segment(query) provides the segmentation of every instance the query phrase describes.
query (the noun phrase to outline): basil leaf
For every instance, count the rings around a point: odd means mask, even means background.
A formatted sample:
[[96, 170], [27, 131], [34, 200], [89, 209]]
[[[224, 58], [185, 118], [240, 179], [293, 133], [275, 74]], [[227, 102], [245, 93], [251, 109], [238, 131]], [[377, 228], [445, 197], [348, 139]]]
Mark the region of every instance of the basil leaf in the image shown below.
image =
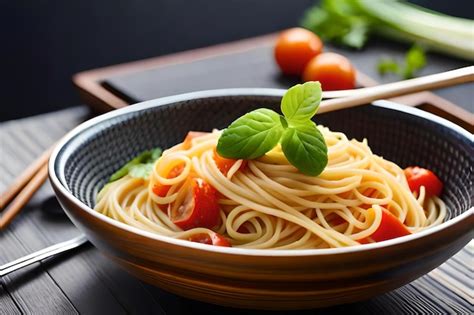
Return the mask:
[[269, 109], [261, 108], [248, 113], [234, 121], [229, 127], [225, 129], [219, 139], [217, 146], [217, 152], [223, 157], [237, 159], [254, 159], [263, 155], [274, 147], [279, 141], [284, 129], [280, 120], [280, 115]]
[[[156, 148], [149, 151], [144, 151], [124, 165], [111, 176], [109, 180], [109, 183], [117, 180], [129, 174], [134, 167], [145, 164], [152, 163], [152, 164], [160, 157], [162, 152], [161, 148]], [[134, 171], [134, 174], [138, 174], [138, 171]], [[133, 176], [136, 177], [140, 177], [147, 178], [142, 176]]]
[[307, 175], [316, 176], [322, 172], [328, 163], [327, 148], [323, 136], [312, 121], [292, 127], [286, 129], [283, 134], [281, 145], [283, 152], [290, 163], [303, 173]]
[[303, 121], [310, 120], [315, 115], [322, 97], [321, 84], [318, 82], [307, 82], [302, 85], [299, 84], [292, 87], [286, 92], [281, 101], [281, 110], [286, 118], [291, 122]]
[[281, 141], [282, 149], [289, 162], [302, 172], [309, 175], [319, 175], [328, 163], [327, 149], [323, 136], [316, 127], [315, 123], [310, 120], [316, 113], [320, 103], [322, 95], [320, 82], [307, 82], [302, 85], [297, 85], [289, 89], [282, 98], [281, 107], [284, 116], [268, 109], [257, 109], [235, 120], [220, 136], [217, 146], [217, 151], [222, 157], [237, 159], [255, 159], [265, 154]]

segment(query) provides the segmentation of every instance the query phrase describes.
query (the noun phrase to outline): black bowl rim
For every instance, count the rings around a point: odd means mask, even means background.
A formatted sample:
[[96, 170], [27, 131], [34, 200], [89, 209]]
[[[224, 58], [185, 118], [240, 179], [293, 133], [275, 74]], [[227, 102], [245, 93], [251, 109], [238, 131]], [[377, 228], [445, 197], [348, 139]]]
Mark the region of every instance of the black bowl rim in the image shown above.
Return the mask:
[[[262, 256], [307, 256], [343, 254], [366, 251], [397, 245], [433, 235], [462, 221], [467, 220], [469, 216], [474, 215], [474, 207], [469, 208], [462, 214], [439, 225], [417, 233], [378, 243], [367, 244], [340, 248], [320, 249], [283, 250], [261, 249], [249, 249], [229, 247], [220, 247], [197, 243], [148, 232], [112, 219], [93, 210], [73, 195], [67, 186], [64, 169], [66, 159], [59, 157], [68, 156], [67, 152], [75, 149], [67, 145], [83, 132], [93, 126], [118, 116], [140, 111], [159, 106], [196, 99], [239, 96], [257, 96], [282, 97], [286, 90], [282, 89], [256, 88], [233, 88], [229, 89], [222, 89], [201, 91], [182, 94], [155, 99], [135, 104], [103, 114], [80, 124], [68, 133], [58, 142], [51, 155], [49, 162], [49, 176], [52, 185], [81, 210], [86, 212], [96, 218], [123, 230], [148, 238], [186, 248], [193, 248], [206, 251], [237, 255]], [[431, 121], [448, 128], [474, 143], [474, 135], [461, 127], [443, 118], [416, 108], [384, 100], [372, 102], [372, 105], [395, 111], [399, 111]]]

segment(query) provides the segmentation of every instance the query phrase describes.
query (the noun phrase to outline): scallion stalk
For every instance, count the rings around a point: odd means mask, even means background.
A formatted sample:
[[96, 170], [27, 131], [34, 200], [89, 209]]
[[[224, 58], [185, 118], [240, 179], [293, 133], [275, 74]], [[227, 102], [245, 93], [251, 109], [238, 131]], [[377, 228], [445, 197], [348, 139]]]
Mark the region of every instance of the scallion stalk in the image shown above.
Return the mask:
[[422, 45], [426, 48], [469, 60], [474, 62], [474, 21], [466, 19], [450, 16], [426, 9], [404, 1], [392, 0], [323, 0], [320, 6], [316, 6], [308, 10], [302, 22], [303, 26], [313, 31], [324, 39], [340, 43], [356, 48], [361, 48], [365, 43], [369, 34], [373, 33], [406, 42], [415, 42]]

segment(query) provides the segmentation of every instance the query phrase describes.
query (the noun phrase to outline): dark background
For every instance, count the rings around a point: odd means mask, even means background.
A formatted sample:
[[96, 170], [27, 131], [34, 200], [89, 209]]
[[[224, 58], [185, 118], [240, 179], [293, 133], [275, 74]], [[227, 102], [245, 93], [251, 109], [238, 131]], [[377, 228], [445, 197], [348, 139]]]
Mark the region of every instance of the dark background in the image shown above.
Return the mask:
[[[297, 25], [305, 9], [312, 4], [313, 0], [120, 0], [32, 0], [28, 1], [18, 0], [8, 1], [0, 0], [0, 29], [3, 34], [0, 46], [2, 64], [0, 82], [2, 95], [0, 107], [0, 121], [23, 117], [80, 104], [80, 100], [71, 82], [71, 76], [79, 71], [196, 48], [272, 32]], [[412, 2], [452, 15], [472, 18], [473, 6], [472, 1], [458, 0], [412, 0]]]

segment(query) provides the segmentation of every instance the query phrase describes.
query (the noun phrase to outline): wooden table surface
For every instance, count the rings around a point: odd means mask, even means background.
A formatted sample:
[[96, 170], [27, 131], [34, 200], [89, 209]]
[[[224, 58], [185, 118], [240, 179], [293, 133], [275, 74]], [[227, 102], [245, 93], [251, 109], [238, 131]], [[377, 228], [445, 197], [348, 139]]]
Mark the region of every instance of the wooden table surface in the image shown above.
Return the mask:
[[[124, 313], [147, 314], [191, 314], [198, 311], [209, 314], [270, 314], [270, 312], [246, 311], [221, 307], [181, 298], [140, 281], [125, 272], [90, 245], [86, 245], [79, 249], [58, 257], [28, 267], [0, 279], [0, 314], [119, 314]], [[473, 312], [472, 281], [473, 246], [468, 246], [447, 262], [423, 277], [399, 289], [367, 301], [327, 309], [301, 311], [294, 314], [337, 314], [342, 311], [354, 314], [390, 314], [413, 313], [468, 314]], [[69, 130], [91, 115], [87, 107], [83, 106], [38, 116], [0, 124], [0, 191], [4, 189], [33, 159]], [[69, 239], [79, 233], [62, 211], [48, 182], [34, 197], [7, 230], [0, 232], [0, 265], [55, 243]], [[463, 88], [457, 97], [470, 112], [472, 90]], [[129, 93], [135, 92], [145, 98], [154, 91], [146, 88], [136, 89], [130, 88]], [[112, 80], [111, 84], [137, 79], [137, 76]]]

